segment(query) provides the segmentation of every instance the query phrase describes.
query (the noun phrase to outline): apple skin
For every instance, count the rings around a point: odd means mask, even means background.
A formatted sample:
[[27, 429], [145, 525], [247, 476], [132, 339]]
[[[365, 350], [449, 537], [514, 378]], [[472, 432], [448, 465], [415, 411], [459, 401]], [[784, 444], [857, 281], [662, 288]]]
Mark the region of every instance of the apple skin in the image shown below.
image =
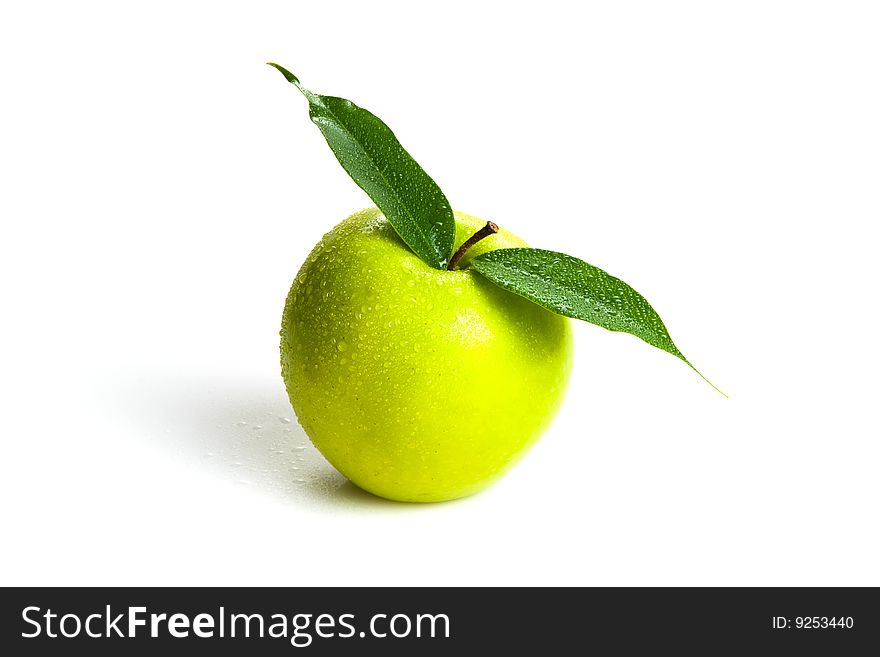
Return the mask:
[[[527, 246], [522, 240], [504, 229], [471, 247], [455, 271], [434, 270], [410, 251], [376, 207], [355, 213], [326, 234], [304, 263], [290, 289], [283, 314], [281, 336], [282, 373], [291, 403], [302, 427], [326, 459], [356, 485], [376, 495], [397, 501], [436, 502], [471, 495], [495, 481], [523, 456], [550, 423], [562, 401], [571, 369], [573, 346], [570, 321], [494, 285], [475, 272], [462, 270], [475, 255], [497, 248]], [[486, 222], [456, 212], [456, 248]]]

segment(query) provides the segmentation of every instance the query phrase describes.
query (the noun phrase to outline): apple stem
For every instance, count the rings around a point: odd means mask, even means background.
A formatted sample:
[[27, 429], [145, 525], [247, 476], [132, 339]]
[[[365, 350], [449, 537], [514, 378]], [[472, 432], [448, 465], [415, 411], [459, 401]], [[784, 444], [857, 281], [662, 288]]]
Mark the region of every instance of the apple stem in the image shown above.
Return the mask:
[[452, 257], [449, 262], [447, 269], [452, 271], [464, 255], [474, 244], [489, 236], [498, 232], [499, 228], [495, 223], [488, 221], [485, 225], [462, 244]]

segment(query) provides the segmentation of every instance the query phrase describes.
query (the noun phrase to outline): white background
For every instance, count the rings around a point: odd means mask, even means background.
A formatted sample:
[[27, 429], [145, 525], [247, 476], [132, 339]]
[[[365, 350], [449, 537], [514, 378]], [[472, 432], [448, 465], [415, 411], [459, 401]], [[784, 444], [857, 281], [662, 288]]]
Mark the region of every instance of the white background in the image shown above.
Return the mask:
[[[0, 291], [2, 584], [278, 584], [880, 585], [877, 395], [877, 226], [880, 210], [880, 15], [870, 2], [543, 2], [533, 4], [341, 2], [4, 3], [0, 16]], [[732, 398], [726, 400], [675, 359], [630, 337], [578, 324], [576, 367], [563, 411], [532, 453], [490, 491], [455, 503], [413, 507], [375, 499], [347, 483], [316, 453], [294, 421], [279, 374], [277, 331], [286, 290], [308, 251], [324, 232], [369, 201], [346, 176], [307, 117], [305, 101], [266, 61], [284, 63], [315, 91], [348, 97], [383, 118], [459, 209], [502, 224], [538, 246], [568, 251], [627, 280], [656, 306], [682, 350]]]

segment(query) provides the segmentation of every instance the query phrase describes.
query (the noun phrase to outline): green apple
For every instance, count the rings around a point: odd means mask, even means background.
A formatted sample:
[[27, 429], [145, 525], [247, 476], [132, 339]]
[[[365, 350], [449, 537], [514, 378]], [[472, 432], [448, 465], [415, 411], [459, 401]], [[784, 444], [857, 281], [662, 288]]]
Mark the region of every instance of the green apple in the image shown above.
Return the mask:
[[310, 117], [344, 170], [378, 207], [353, 214], [322, 239], [297, 275], [286, 301], [281, 330], [282, 373], [294, 411], [315, 445], [338, 470], [365, 490], [395, 500], [422, 502], [449, 500], [475, 493], [499, 478], [527, 451], [551, 421], [561, 403], [571, 369], [573, 349], [569, 317], [614, 331], [629, 333], [677, 358], [699, 373], [672, 340], [662, 319], [642, 295], [618, 278], [578, 258], [555, 251], [529, 248], [521, 239], [488, 222], [454, 211], [444, 193], [377, 116], [344, 98], [313, 93], [288, 69], [270, 62], [307, 100]]
[[[296, 276], [284, 307], [281, 335], [282, 372], [291, 403], [305, 432], [330, 463], [359, 487], [388, 499], [415, 502], [443, 501], [474, 494], [499, 478], [526, 453], [552, 420], [563, 398], [571, 369], [573, 342], [568, 319], [497, 286], [470, 269], [441, 270], [430, 267], [409, 249], [377, 208], [355, 213], [322, 238]], [[459, 264], [464, 267], [478, 254], [501, 248], [528, 246], [519, 237], [502, 230], [471, 246]], [[455, 212], [456, 249], [487, 222]]]

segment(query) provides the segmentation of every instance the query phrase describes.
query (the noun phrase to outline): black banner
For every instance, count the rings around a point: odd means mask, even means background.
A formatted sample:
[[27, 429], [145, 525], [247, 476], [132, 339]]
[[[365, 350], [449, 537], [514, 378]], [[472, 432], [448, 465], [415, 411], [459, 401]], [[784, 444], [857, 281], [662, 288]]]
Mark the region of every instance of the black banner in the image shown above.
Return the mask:
[[643, 654], [646, 644], [672, 654], [708, 654], [735, 649], [747, 654], [863, 654], [880, 646], [880, 599], [875, 588], [699, 588], [647, 589], [519, 588], [497, 589], [427, 588], [23, 588], [2, 590], [2, 654], [67, 654], [73, 649], [91, 655], [150, 653], [192, 655], [194, 650], [219, 654], [328, 655], [369, 653], [439, 655], [465, 649], [486, 649], [497, 652], [569, 654], [599, 649], [622, 654]]

